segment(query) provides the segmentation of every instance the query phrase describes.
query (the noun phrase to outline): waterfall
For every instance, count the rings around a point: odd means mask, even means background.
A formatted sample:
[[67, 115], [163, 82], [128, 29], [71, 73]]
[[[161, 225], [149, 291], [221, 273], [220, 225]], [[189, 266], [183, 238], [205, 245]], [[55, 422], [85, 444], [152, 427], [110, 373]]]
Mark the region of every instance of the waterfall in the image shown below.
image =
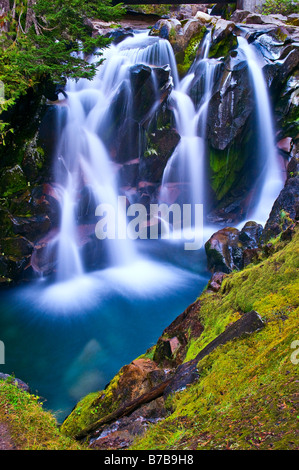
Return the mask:
[[[185, 198], [183, 201], [193, 205], [198, 204], [205, 204], [205, 161], [206, 147], [205, 138], [208, 106], [211, 95], [214, 82], [214, 76], [217, 65], [217, 61], [208, 59], [211, 36], [210, 31], [205, 37], [202, 48], [202, 55], [197, 58], [192, 65], [188, 74], [182, 81], [178, 82], [173, 91], [171, 97], [173, 105], [177, 129], [181, 137], [180, 142], [167, 164], [163, 176], [160, 199], [162, 201], [169, 202], [170, 198], [169, 190], [174, 182], [188, 187], [184, 190]], [[189, 95], [189, 90], [195, 80], [199, 80], [199, 77], [203, 78], [204, 86], [199, 106], [196, 106]]]
[[[114, 117], [111, 113], [112, 103], [121, 89], [125, 93], [124, 109], [119, 110], [125, 120], [132, 112], [131, 86], [129, 78], [130, 67], [136, 64], [145, 64], [159, 66], [169, 64], [174, 82], [178, 81], [174, 54], [168, 41], [154, 37], [143, 32], [125, 40], [117, 45], [111, 45], [104, 53], [105, 62], [99, 66], [96, 76], [92, 81], [81, 79], [77, 81], [69, 80], [66, 89], [68, 100], [66, 124], [63, 130], [57, 150], [55, 168], [56, 182], [58, 186], [57, 192], [61, 207], [61, 221], [58, 235], [55, 240], [58, 246], [57, 278], [60, 282], [84, 274], [84, 261], [81, 257], [81, 246], [78, 224], [78, 202], [83, 188], [88, 188], [93, 214], [98, 205], [109, 205], [111, 209], [107, 222], [112, 224], [111, 215], [117, 215], [116, 225], [126, 224], [126, 214], [120, 209], [119, 204], [115, 165], [104, 141]], [[133, 243], [128, 237], [105, 239], [109, 266], [116, 265], [130, 264], [136, 255]], [[91, 60], [96, 61], [95, 56]]]
[[258, 147], [259, 157], [263, 166], [262, 171], [255, 185], [257, 198], [253, 199], [251, 206], [248, 211], [248, 215], [251, 220], [264, 224], [267, 220], [273, 204], [283, 186], [283, 175], [279, 163], [277, 150], [275, 144], [275, 135], [270, 101], [267, 88], [260, 65], [253, 46], [248, 44], [247, 40], [242, 37], [238, 37], [239, 48], [244, 54], [247, 61], [248, 67], [252, 82], [254, 92], [257, 118], [257, 134], [259, 149]]
[[[66, 123], [57, 149], [56, 170], [56, 180], [62, 213], [60, 228], [56, 241], [58, 245], [58, 280], [66, 280], [84, 273], [84, 261], [81, 256], [81, 244], [78, 217], [81, 189], [89, 192], [90, 210], [95, 222], [95, 209], [100, 204], [112, 206], [112, 211], [107, 220], [117, 214], [119, 224], [126, 224], [126, 213], [119, 210], [119, 193], [113, 152], [107, 148], [106, 138], [114, 124], [115, 116], [112, 111], [116, 99], [122, 93], [122, 107], [119, 111], [119, 118], [125, 123], [133, 120], [133, 105], [130, 70], [133, 65], [169, 66], [174, 86], [169, 99], [173, 112], [180, 141], [166, 165], [163, 175], [159, 198], [160, 202], [172, 203], [172, 191], [175, 186], [180, 193], [179, 203], [197, 205], [206, 203], [206, 128], [209, 104], [212, 93], [219, 60], [208, 58], [211, 34], [206, 35], [201, 48], [201, 55], [194, 62], [186, 78], [179, 80], [173, 51], [168, 41], [141, 32], [104, 51], [104, 61], [93, 80], [69, 81], [67, 86], [68, 102]], [[265, 222], [274, 201], [282, 184], [282, 177], [277, 160], [271, 111], [266, 85], [252, 47], [240, 36], [239, 48], [246, 58], [254, 89], [257, 114], [257, 125], [259, 136], [259, 154], [264, 163], [265, 170], [257, 182], [259, 193], [258, 205], [252, 205], [249, 215], [253, 220]], [[109, 266], [130, 264], [137, 254], [134, 242], [127, 237], [105, 240]], [[135, 150], [128, 150], [132, 158], [139, 158], [142, 141], [140, 130], [136, 143], [130, 137], [130, 128], [125, 127], [127, 139]], [[196, 103], [192, 98], [190, 92], [195, 83], [200, 85]], [[154, 90], [156, 85], [155, 74], [151, 74]], [[113, 135], [115, 142], [118, 137]]]

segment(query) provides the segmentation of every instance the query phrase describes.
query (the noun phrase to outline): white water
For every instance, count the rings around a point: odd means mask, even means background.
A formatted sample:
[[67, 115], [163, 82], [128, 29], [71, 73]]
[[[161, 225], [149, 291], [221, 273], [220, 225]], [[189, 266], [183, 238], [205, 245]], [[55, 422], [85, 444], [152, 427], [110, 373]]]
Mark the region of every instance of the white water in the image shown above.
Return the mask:
[[[97, 75], [93, 81], [83, 80], [69, 82], [67, 87], [68, 99], [67, 122], [62, 135], [57, 154], [57, 182], [60, 186], [59, 194], [62, 212], [60, 231], [58, 235], [58, 272], [57, 277], [60, 282], [82, 276], [85, 270], [80, 251], [80, 239], [76, 221], [78, 196], [80, 189], [87, 185], [90, 189], [96, 206], [101, 203], [112, 205], [118, 214], [118, 190], [115, 175], [115, 168], [108, 151], [103, 142], [103, 138], [113, 117], [109, 113], [112, 102], [121, 87], [125, 87], [126, 95], [125, 116], [130, 116], [132, 105], [129, 71], [132, 65], [139, 64], [162, 66], [170, 65], [174, 86], [170, 99], [173, 108], [177, 130], [181, 138], [179, 143], [167, 164], [163, 176], [159, 201], [171, 203], [171, 190], [173, 185], [180, 185], [187, 203], [205, 205], [205, 188], [206, 126], [209, 101], [211, 97], [218, 61], [208, 59], [210, 43], [210, 35], [206, 35], [202, 56], [195, 61], [188, 74], [183, 80], [179, 80], [173, 52], [168, 41], [148, 36], [148, 32], [136, 34], [133, 38], [129, 38], [117, 45], [113, 45], [104, 52], [105, 63], [99, 67]], [[260, 158], [264, 160], [265, 170], [257, 184], [257, 191], [260, 190], [259, 203], [253, 205], [248, 215], [253, 220], [264, 223], [283, 183], [282, 173], [279, 167], [275, 145], [271, 109], [264, 79], [253, 49], [244, 38], [239, 38], [239, 47], [247, 60], [255, 95], [260, 139]], [[132, 241], [127, 238], [121, 240], [117, 239], [107, 242], [106, 250], [109, 254], [109, 266], [128, 266], [139, 257]], [[197, 72], [204, 84], [201, 99], [197, 110], [188, 93]], [[125, 221], [125, 212], [121, 216]]]
[[282, 169], [279, 163], [277, 149], [275, 143], [275, 135], [270, 101], [267, 88], [260, 65], [253, 46], [249, 45], [245, 38], [239, 36], [238, 40], [240, 50], [242, 50], [247, 60], [249, 72], [252, 79], [257, 115], [257, 121], [259, 145], [259, 157], [263, 163], [263, 167], [262, 172], [256, 183], [256, 193], [258, 193], [258, 199], [253, 201], [252, 205], [249, 209], [248, 214], [248, 218], [264, 225], [268, 218], [273, 204], [283, 186], [284, 181]]
[[[202, 56], [195, 60], [187, 76], [180, 82], [176, 86], [171, 95], [177, 128], [178, 132], [181, 137], [179, 144], [167, 164], [163, 175], [160, 199], [163, 202], [171, 202], [171, 191], [172, 183], [177, 182], [185, 186], [185, 194], [186, 202], [191, 203], [193, 207], [196, 204], [202, 204], [205, 209], [205, 180], [206, 176], [205, 165], [206, 150], [205, 145], [205, 138], [208, 106], [211, 96], [217, 62], [208, 59], [211, 36], [209, 32], [205, 38], [202, 50]], [[198, 111], [188, 93], [196, 72], [196, 68], [201, 67], [201, 73], [204, 78], [204, 88], [200, 103]]]
[[[119, 212], [118, 199], [118, 191], [113, 163], [103, 141], [106, 132], [112, 119], [109, 114], [112, 101], [118, 92], [121, 86], [125, 86], [127, 97], [127, 108], [124, 115], [129, 115], [132, 111], [131, 89], [129, 79], [129, 70], [132, 65], [139, 64], [162, 65], [169, 64], [172, 70], [173, 80], [177, 82], [177, 72], [173, 52], [168, 41], [148, 36], [148, 33], [142, 33], [124, 41], [118, 45], [113, 45], [104, 52], [105, 62], [99, 67], [98, 72], [93, 81], [81, 79], [77, 82], [70, 81], [67, 87], [68, 103], [67, 122], [57, 151], [56, 180], [61, 187], [58, 193], [62, 212], [60, 230], [56, 242], [58, 242], [58, 256], [57, 279], [62, 282], [83, 275], [84, 269], [80, 253], [80, 241], [76, 227], [76, 210], [79, 192], [84, 186], [88, 186], [96, 206], [100, 204], [110, 204], [121, 219], [120, 224], [125, 220], [126, 214]], [[105, 240], [109, 254], [109, 265], [129, 265], [137, 256], [133, 243], [129, 238], [122, 239]]]

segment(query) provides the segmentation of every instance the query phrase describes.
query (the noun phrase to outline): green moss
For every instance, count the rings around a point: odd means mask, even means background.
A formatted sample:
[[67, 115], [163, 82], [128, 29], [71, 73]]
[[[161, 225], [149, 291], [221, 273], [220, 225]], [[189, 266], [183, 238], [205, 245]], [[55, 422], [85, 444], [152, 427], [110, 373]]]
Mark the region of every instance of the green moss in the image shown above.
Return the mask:
[[27, 186], [27, 182], [23, 172], [20, 166], [17, 165], [12, 168], [6, 168], [2, 173], [0, 180], [0, 195], [6, 197], [16, 193], [21, 190], [25, 189]]
[[119, 380], [122, 375], [122, 368], [119, 373], [114, 377], [105, 390], [89, 394], [80, 401], [78, 403], [72, 412], [61, 425], [61, 432], [67, 436], [74, 436], [89, 425], [106, 415], [114, 411], [119, 405], [119, 401], [115, 395], [115, 391], [117, 388]]
[[0, 380], [0, 423], [4, 423], [8, 427], [11, 438], [18, 450], [83, 450], [84, 447], [72, 440], [61, 435], [55, 418], [50, 412], [43, 410], [40, 398], [36, 395], [31, 394], [16, 387], [9, 378], [6, 381]]
[[209, 161], [211, 172], [211, 185], [217, 199], [220, 200], [233, 188], [235, 189], [240, 181], [240, 173], [246, 161], [246, 152], [240, 152], [240, 148], [234, 148], [237, 146], [233, 145], [224, 150], [210, 149], [209, 154]]
[[228, 275], [224, 280], [219, 293], [204, 292], [200, 297], [199, 319], [204, 328], [202, 335], [197, 339], [190, 339], [186, 360], [194, 358], [206, 345], [223, 331], [229, 323], [237, 320], [242, 313], [253, 309], [259, 312], [265, 323], [265, 327], [254, 334], [243, 336], [217, 348], [198, 364], [199, 380], [181, 392], [171, 395], [167, 400], [168, 418], [152, 426], [143, 438], [137, 439], [130, 450], [147, 449], [166, 450], [179, 449], [213, 449], [266, 450], [297, 449], [299, 444], [297, 429], [298, 425], [298, 413], [296, 409], [298, 390], [298, 365], [291, 360], [293, 340], [298, 340], [299, 258], [298, 254], [299, 230], [290, 243], [277, 240], [274, 254], [256, 265], [251, 265], [242, 271]]
[[219, 41], [212, 43], [212, 44], [209, 51], [209, 58], [215, 58], [226, 57], [232, 49], [236, 49], [238, 45], [237, 37], [233, 34], [231, 33], [224, 38]]
[[200, 30], [189, 42], [184, 52], [178, 53], [176, 56], [177, 66], [179, 75], [182, 76], [187, 73], [190, 68], [196, 57], [197, 51], [200, 44], [207, 30], [206, 26], [202, 26]]

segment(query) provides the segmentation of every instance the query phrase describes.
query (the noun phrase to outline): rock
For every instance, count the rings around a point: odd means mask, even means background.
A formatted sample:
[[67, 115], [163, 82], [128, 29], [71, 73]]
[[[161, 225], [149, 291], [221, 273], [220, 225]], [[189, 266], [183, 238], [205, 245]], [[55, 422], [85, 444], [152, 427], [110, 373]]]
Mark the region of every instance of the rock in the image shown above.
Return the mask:
[[175, 358], [175, 352], [179, 349], [181, 345], [177, 337], [175, 335], [175, 337], [168, 339], [166, 339], [162, 338], [158, 340], [155, 351], [154, 357], [154, 361], [158, 363], [159, 363], [163, 362], [164, 364], [167, 362], [172, 362]]
[[251, 14], [250, 11], [244, 10], [238, 10], [238, 9], [234, 11], [230, 18], [231, 21], [235, 23], [243, 23], [247, 16], [248, 16]]
[[292, 157], [287, 166], [287, 180], [294, 177], [298, 177], [299, 175], [299, 154], [297, 157], [295, 156]]
[[211, 44], [209, 52], [209, 57], [219, 58], [220, 57], [225, 57], [229, 52], [229, 51], [237, 48], [238, 44], [236, 35], [234, 34], [235, 28], [235, 22], [229, 21], [223, 19], [219, 19], [216, 23], [214, 28], [212, 32], [212, 37]]
[[20, 236], [5, 238], [0, 239], [0, 251], [2, 255], [10, 256], [15, 257], [23, 257], [27, 256], [31, 254], [33, 250], [33, 244], [24, 237]]
[[159, 19], [150, 31], [149, 35], [154, 36], [158, 36], [165, 39], [170, 40], [170, 41], [179, 34], [182, 35], [182, 26], [179, 20], [171, 18], [171, 19]]
[[15, 385], [18, 388], [26, 392], [31, 393], [30, 388], [26, 383], [21, 380], [10, 375], [9, 374], [5, 374], [0, 372], [0, 380], [4, 380]]
[[258, 331], [264, 327], [264, 323], [258, 313], [254, 311], [249, 311], [251, 312], [244, 313], [239, 320], [228, 326], [225, 331], [208, 344], [207, 346], [200, 351], [196, 358], [179, 366], [165, 390], [164, 395], [165, 398], [171, 394], [182, 390], [194, 382], [199, 378], [198, 368], [200, 368], [200, 361], [220, 345], [223, 345], [230, 341], [243, 335], [251, 334]]
[[125, 39], [129, 37], [133, 37], [134, 35], [133, 29], [130, 27], [124, 27], [126, 28], [122, 28], [112, 29], [104, 35], [105, 38], [109, 38], [112, 39], [112, 43], [114, 44], [118, 44]]
[[51, 222], [48, 215], [37, 215], [39, 216], [27, 217], [17, 217], [11, 216], [13, 231], [16, 235], [21, 235], [25, 237], [32, 242], [37, 240], [50, 231], [51, 227]]
[[186, 347], [190, 336], [191, 338], [197, 338], [201, 335], [203, 328], [198, 317], [198, 313], [200, 308], [200, 303], [197, 301], [192, 304], [169, 325], [163, 332], [157, 342], [153, 360], [161, 367], [175, 367], [183, 362], [186, 352]]
[[135, 159], [130, 161], [129, 161], [122, 165], [119, 171], [119, 182], [121, 186], [129, 186], [133, 187], [136, 186], [139, 172], [139, 159]]
[[207, 258], [208, 269], [213, 272], [220, 271], [226, 273], [228, 273], [235, 269], [240, 269], [242, 266], [242, 249], [239, 240], [239, 230], [235, 228], [224, 228], [215, 233], [206, 243], [205, 247]]
[[244, 267], [248, 266], [249, 264], [258, 262], [262, 253], [262, 250], [259, 248], [246, 248], [243, 252], [243, 263]]
[[294, 13], [292, 14], [291, 14], [287, 16], [287, 21], [286, 19], [287, 24], [293, 25], [295, 26], [299, 26], [299, 14]]
[[147, 134], [147, 138], [144, 155], [140, 158], [139, 173], [139, 181], [146, 181], [156, 183], [160, 183], [162, 180], [163, 173], [166, 166], [167, 162], [173, 153], [180, 140], [180, 136], [175, 129], [170, 129], [166, 128], [158, 129], [153, 132]]
[[239, 270], [244, 267], [244, 250], [249, 249], [254, 249], [258, 248], [262, 234], [262, 226], [254, 222], [247, 222], [240, 232], [237, 228], [233, 228], [227, 227], [218, 231], [206, 242], [205, 247], [207, 257], [208, 269], [214, 273], [219, 271], [225, 273], [229, 273], [235, 269]]
[[199, 22], [209, 24], [213, 19], [214, 18], [210, 15], [204, 12], [200, 11], [198, 11], [195, 16], [195, 19], [201, 21]]
[[285, 137], [284, 139], [280, 140], [277, 144], [277, 148], [281, 151], [287, 154], [290, 154], [291, 150], [292, 142], [292, 138], [290, 137]]
[[[207, 137], [212, 147], [217, 150], [223, 150], [228, 148], [228, 146], [234, 142], [239, 135], [241, 137], [247, 123], [254, 110], [254, 101], [250, 79], [248, 72], [247, 65], [243, 58], [238, 54], [233, 59], [229, 59], [226, 63], [226, 69], [215, 86], [215, 91], [210, 100], [207, 121]], [[223, 87], [223, 82], [225, 78], [225, 87]]]
[[225, 273], [221, 272], [214, 272], [209, 282], [208, 283], [207, 289], [212, 291], [214, 292], [218, 292], [220, 289], [222, 282], [226, 275]]
[[265, 245], [272, 237], [276, 237], [289, 226], [293, 224], [296, 219], [299, 203], [299, 176], [295, 177], [292, 177], [287, 180], [279, 195], [274, 203], [268, 219], [262, 233], [262, 240]]
[[89, 447], [97, 450], [114, 449], [123, 449], [130, 446], [135, 438], [144, 434], [150, 425], [166, 417], [166, 411], [163, 396], [140, 407], [129, 416], [121, 418], [109, 425], [105, 426], [97, 432], [90, 442]]
[[248, 221], [244, 226], [241, 231], [239, 235], [239, 239], [242, 243], [243, 247], [254, 249], [258, 247], [261, 237], [263, 229], [262, 225], [257, 223], [254, 221]]
[[246, 17], [245, 23], [248, 24], [267, 24], [276, 25], [280, 26], [283, 25], [283, 21], [273, 15], [265, 15], [254, 13], [252, 13]]
[[0, 276], [14, 281], [18, 281], [25, 278], [25, 270], [30, 264], [30, 257], [25, 256], [19, 258], [11, 256], [0, 255]]
[[25, 189], [27, 185], [26, 178], [20, 166], [17, 165], [12, 168], [7, 168], [3, 170], [0, 179], [0, 193], [2, 197], [6, 197]]

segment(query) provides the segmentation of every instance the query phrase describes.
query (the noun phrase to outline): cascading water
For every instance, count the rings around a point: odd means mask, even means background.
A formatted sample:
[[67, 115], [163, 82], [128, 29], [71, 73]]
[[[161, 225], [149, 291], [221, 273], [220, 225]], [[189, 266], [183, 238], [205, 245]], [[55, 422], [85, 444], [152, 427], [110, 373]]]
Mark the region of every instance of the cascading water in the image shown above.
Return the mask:
[[[60, 230], [55, 243], [58, 243], [58, 263], [57, 272], [59, 281], [66, 280], [84, 273], [83, 261], [80, 254], [80, 242], [76, 228], [76, 210], [79, 193], [83, 186], [89, 188], [91, 198], [94, 202], [94, 208], [101, 204], [109, 204], [117, 216], [117, 220], [110, 221], [112, 225], [125, 223], [125, 213], [120, 212], [118, 202], [118, 192], [113, 163], [104, 144], [103, 139], [113, 118], [108, 114], [113, 100], [121, 87], [125, 88], [127, 98], [125, 109], [121, 111], [126, 118], [132, 111], [132, 105], [129, 72], [131, 66], [137, 64], [149, 64], [158, 66], [169, 64], [171, 68], [174, 81], [177, 82], [177, 73], [173, 53], [169, 43], [158, 38], [152, 38], [146, 33], [142, 33], [127, 39], [117, 46], [113, 45], [105, 53], [105, 63], [99, 69], [97, 75], [93, 81], [83, 80], [76, 82], [70, 81], [67, 87], [68, 103], [67, 122], [62, 134], [57, 153], [58, 161], [56, 165], [56, 179], [61, 188], [57, 191], [61, 202], [62, 212]], [[116, 237], [107, 243], [107, 249], [109, 253], [109, 265], [122, 264], [130, 264], [136, 255], [133, 245], [127, 236], [121, 239]]]
[[256, 196], [253, 200], [252, 204], [248, 211], [249, 218], [264, 225], [268, 217], [273, 204], [283, 186], [283, 174], [278, 159], [278, 153], [275, 144], [275, 135], [273, 123], [271, 106], [265, 81], [259, 62], [252, 45], [248, 44], [247, 39], [238, 36], [239, 50], [243, 52], [247, 61], [248, 67], [252, 82], [255, 99], [257, 118], [257, 128], [259, 147], [259, 157], [263, 164], [262, 172], [255, 185], [256, 189]]
[[[206, 174], [206, 164], [205, 160], [206, 152], [206, 127], [209, 101], [211, 97], [214, 81], [215, 72], [217, 68], [218, 62], [213, 60], [208, 59], [209, 50], [211, 41], [211, 33], [207, 32], [202, 47], [202, 53], [194, 62], [185, 78], [176, 85], [171, 95], [177, 128], [181, 138], [180, 142], [168, 162], [164, 171], [160, 195], [160, 201], [170, 203], [171, 201], [171, 186], [178, 183], [186, 187], [181, 189], [184, 193], [184, 198], [183, 203], [191, 204], [192, 208], [201, 204], [205, 210], [206, 194], [205, 188]], [[197, 107], [189, 94], [190, 87], [196, 80], [202, 80], [204, 84], [200, 98]], [[191, 225], [194, 230], [194, 219]], [[204, 228], [200, 226], [200, 231]]]

